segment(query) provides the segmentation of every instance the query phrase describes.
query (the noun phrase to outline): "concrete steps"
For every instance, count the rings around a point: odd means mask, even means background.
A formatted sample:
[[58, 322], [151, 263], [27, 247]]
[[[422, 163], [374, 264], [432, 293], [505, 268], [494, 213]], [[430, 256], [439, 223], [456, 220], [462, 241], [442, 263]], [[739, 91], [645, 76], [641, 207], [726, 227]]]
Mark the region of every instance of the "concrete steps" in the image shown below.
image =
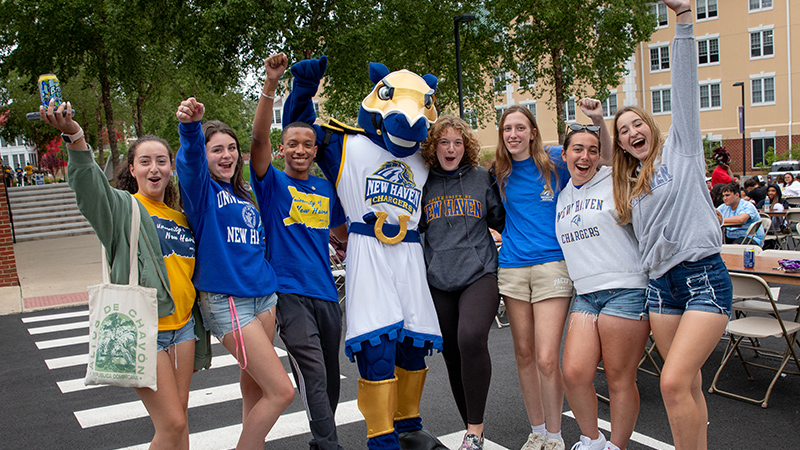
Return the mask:
[[11, 208], [14, 232], [17, 242], [90, 234], [95, 232], [78, 210], [74, 193], [65, 182], [44, 185], [17, 187], [8, 188], [9, 203]]

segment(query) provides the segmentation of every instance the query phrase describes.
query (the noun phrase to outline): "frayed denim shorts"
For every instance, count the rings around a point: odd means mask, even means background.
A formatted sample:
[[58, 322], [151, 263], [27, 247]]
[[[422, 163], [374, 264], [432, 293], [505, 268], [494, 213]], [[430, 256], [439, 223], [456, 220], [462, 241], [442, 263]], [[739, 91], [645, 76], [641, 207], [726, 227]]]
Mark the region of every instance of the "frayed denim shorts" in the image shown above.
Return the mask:
[[576, 295], [571, 311], [589, 314], [595, 316], [602, 314], [633, 320], [648, 320], [648, 314], [646, 308], [647, 302], [646, 289], [614, 289], [612, 290], [602, 290], [581, 295]]
[[194, 317], [191, 315], [189, 320], [182, 328], [175, 330], [159, 330], [157, 337], [157, 351], [167, 350], [171, 347], [190, 340], [197, 340], [194, 330], [195, 322]]
[[[229, 303], [229, 295], [199, 291], [200, 308], [205, 328], [221, 341], [225, 335], [233, 331], [233, 325]], [[263, 297], [249, 298], [233, 297], [235, 309], [238, 316], [238, 327], [244, 327], [260, 314], [269, 310], [277, 304], [277, 295], [274, 293]]]
[[650, 313], [677, 315], [681, 315], [686, 311], [702, 311], [730, 315], [732, 300], [732, 285], [727, 268], [719, 254], [715, 254], [694, 262], [686, 261], [672, 268], [664, 275], [657, 279], [650, 279], [647, 290], [648, 308]]

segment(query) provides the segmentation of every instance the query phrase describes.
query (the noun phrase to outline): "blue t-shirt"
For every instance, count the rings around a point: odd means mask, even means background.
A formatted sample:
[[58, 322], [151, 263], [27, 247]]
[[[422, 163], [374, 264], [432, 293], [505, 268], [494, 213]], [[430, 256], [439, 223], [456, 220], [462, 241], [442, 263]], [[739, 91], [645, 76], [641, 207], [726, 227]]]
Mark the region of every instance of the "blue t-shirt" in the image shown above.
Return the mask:
[[505, 229], [502, 234], [503, 243], [499, 253], [499, 267], [503, 268], [526, 267], [564, 259], [555, 231], [555, 221], [557, 198], [558, 194], [568, 183], [570, 176], [561, 159], [561, 146], [555, 146], [547, 149], [558, 173], [558, 180], [551, 173], [551, 186], [554, 192], [547, 191], [543, 180], [538, 169], [531, 158], [521, 161], [512, 161], [512, 170], [507, 179], [503, 203], [506, 211]]
[[[740, 200], [735, 210], [723, 203], [717, 208], [725, 219], [731, 217], [747, 213], [750, 217], [744, 225], [737, 227], [725, 227], [727, 237], [734, 240], [746, 236], [748, 228], [751, 224], [761, 220], [759, 213], [753, 204], [745, 200]], [[753, 240], [760, 245], [764, 236], [764, 232], [763, 227], [760, 227]]]
[[345, 216], [332, 185], [329, 181], [310, 175], [308, 180], [292, 178], [270, 165], [263, 179], [259, 181], [251, 164], [251, 183], [259, 205], [267, 237], [267, 259], [276, 271], [278, 279], [278, 292], [296, 294], [329, 301], [338, 302], [338, 295], [331, 271], [328, 245], [330, 229], [342, 225], [345, 221]]
[[246, 298], [268, 296], [276, 291], [275, 272], [265, 258], [265, 240], [261, 217], [253, 204], [232, 194], [232, 186], [228, 183], [214, 181], [209, 174], [204, 135], [199, 122], [179, 124], [180, 146], [176, 156], [176, 166], [180, 182], [180, 192], [187, 220], [195, 236], [196, 246], [196, 261], [193, 281], [195, 288], [202, 291]]

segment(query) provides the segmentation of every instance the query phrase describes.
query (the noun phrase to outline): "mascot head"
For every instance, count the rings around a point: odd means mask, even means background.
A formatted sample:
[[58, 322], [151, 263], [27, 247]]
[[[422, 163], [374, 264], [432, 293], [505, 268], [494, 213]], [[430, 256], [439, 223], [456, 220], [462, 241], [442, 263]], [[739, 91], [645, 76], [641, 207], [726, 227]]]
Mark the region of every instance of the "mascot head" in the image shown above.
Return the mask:
[[422, 77], [407, 70], [401, 70], [390, 73], [385, 65], [377, 63], [370, 63], [369, 70], [370, 79], [375, 85], [371, 92], [362, 102], [358, 117], [358, 125], [374, 138], [382, 139], [384, 147], [397, 158], [410, 156], [418, 150], [420, 143], [426, 139], [429, 126], [437, 120], [437, 113], [434, 105], [437, 80], [435, 76], [428, 74]]

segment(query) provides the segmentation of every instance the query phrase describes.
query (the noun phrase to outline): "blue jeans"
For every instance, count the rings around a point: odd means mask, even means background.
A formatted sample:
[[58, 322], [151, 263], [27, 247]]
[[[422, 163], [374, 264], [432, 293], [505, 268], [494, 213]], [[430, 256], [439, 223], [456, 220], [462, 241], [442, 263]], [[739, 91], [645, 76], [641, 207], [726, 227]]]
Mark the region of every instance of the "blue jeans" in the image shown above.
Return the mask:
[[[233, 331], [233, 323], [231, 319], [231, 309], [229, 305], [228, 295], [200, 291], [200, 308], [205, 328], [221, 341], [224, 335]], [[242, 328], [255, 319], [257, 315], [267, 311], [277, 304], [277, 295], [273, 293], [267, 296], [255, 298], [247, 298], [233, 297], [235, 309], [238, 316], [239, 324]]]
[[595, 316], [602, 314], [633, 320], [648, 320], [646, 289], [613, 289], [611, 290], [602, 290], [576, 296], [572, 308], [571, 312], [579, 312], [589, 314]]
[[171, 347], [190, 340], [197, 340], [194, 331], [195, 321], [192, 315], [189, 320], [182, 328], [175, 330], [159, 330], [157, 338], [157, 351], [166, 350]]
[[676, 315], [680, 315], [687, 311], [703, 311], [724, 314], [730, 316], [732, 300], [732, 285], [726, 266], [718, 253], [693, 262], [685, 261], [672, 268], [664, 275], [657, 279], [650, 279], [647, 290], [648, 308], [651, 313]]

